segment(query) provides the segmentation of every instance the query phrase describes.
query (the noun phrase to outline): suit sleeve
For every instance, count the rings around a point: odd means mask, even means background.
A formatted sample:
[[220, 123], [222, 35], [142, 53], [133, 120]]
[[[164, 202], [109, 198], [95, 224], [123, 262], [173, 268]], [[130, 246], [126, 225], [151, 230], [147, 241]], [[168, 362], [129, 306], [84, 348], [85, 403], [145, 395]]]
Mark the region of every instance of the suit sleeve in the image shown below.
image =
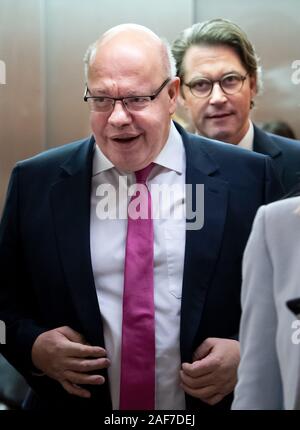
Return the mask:
[[13, 171], [9, 183], [6, 202], [0, 226], [0, 319], [4, 322], [6, 329], [6, 341], [5, 345], [1, 345], [1, 351], [11, 364], [15, 367], [26, 377], [27, 373], [34, 369], [31, 359], [31, 352], [32, 346], [37, 336], [46, 330], [46, 329], [38, 325], [36, 316], [33, 311], [34, 307], [34, 296], [30, 286], [30, 273], [28, 273], [24, 256], [22, 252], [22, 246], [20, 222], [20, 211], [18, 187], [18, 165]]
[[272, 159], [268, 156], [265, 157], [265, 204], [281, 199], [285, 193], [283, 187], [275, 169], [274, 163]]
[[[264, 197], [261, 204], [267, 204], [280, 199], [284, 196], [284, 190], [279, 179], [275, 169], [273, 160], [268, 156], [264, 156], [265, 170], [264, 193]], [[227, 338], [239, 341], [239, 335], [240, 334], [236, 333]]]
[[282, 409], [282, 398], [281, 379], [277, 357], [275, 340], [277, 328], [277, 318], [273, 295], [273, 269], [265, 233], [265, 207], [261, 207], [257, 214], [249, 240], [245, 250], [243, 262], [242, 307], [242, 316], [240, 328], [241, 360], [238, 372], [238, 383], [236, 387], [232, 409], [238, 410], [243, 409]]

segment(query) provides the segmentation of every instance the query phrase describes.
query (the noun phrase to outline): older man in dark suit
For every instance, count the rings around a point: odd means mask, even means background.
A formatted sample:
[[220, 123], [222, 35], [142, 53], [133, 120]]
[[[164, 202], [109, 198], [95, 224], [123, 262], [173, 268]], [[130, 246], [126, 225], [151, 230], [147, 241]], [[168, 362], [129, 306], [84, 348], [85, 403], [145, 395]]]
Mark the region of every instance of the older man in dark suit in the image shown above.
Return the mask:
[[[92, 137], [49, 151], [19, 163], [13, 171], [0, 230], [0, 317], [7, 325], [7, 340], [2, 352], [26, 378], [36, 394], [36, 405], [43, 408], [110, 409], [185, 409], [211, 407], [228, 408], [235, 383], [239, 356], [238, 332], [240, 315], [241, 259], [257, 207], [282, 195], [270, 158], [189, 134], [170, 120], [175, 110], [179, 86], [171, 56], [165, 44], [151, 30], [135, 25], [122, 25], [108, 31], [89, 49], [87, 57], [87, 83], [85, 98], [91, 110]], [[154, 186], [173, 191], [176, 184], [177, 190], [173, 199], [154, 199]], [[139, 190], [123, 193], [124, 182]], [[204, 195], [197, 192], [197, 185], [204, 185]], [[162, 209], [161, 216], [152, 216], [156, 209]]]

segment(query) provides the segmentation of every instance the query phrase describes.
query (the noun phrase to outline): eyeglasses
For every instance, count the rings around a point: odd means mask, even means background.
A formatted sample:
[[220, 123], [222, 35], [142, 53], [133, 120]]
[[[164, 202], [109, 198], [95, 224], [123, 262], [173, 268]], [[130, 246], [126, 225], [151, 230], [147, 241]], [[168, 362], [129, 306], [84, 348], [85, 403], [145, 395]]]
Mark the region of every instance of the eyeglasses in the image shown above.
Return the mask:
[[116, 101], [120, 101], [125, 109], [130, 112], [135, 112], [140, 111], [148, 107], [152, 101], [156, 99], [156, 98], [163, 89], [169, 82], [172, 78], [167, 78], [157, 90], [151, 95], [122, 97], [116, 98], [104, 96], [88, 96], [87, 93], [91, 94], [87, 86], [84, 95], [84, 101], [88, 102], [91, 112], [112, 112], [114, 108]]
[[248, 74], [248, 73], [244, 76], [237, 73], [231, 73], [224, 76], [217, 80], [211, 80], [207, 78], [198, 78], [193, 80], [189, 83], [184, 83], [190, 90], [193, 96], [200, 98], [204, 98], [210, 96], [212, 92], [215, 83], [219, 83], [220, 87], [225, 94], [230, 95], [237, 93], [241, 90]]

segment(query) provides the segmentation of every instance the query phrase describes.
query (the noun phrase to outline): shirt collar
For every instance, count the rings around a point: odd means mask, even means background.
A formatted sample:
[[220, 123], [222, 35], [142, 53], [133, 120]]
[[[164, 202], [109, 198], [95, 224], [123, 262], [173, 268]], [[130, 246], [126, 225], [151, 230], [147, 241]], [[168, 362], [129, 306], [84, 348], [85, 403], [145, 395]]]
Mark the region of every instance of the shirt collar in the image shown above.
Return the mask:
[[[182, 140], [180, 135], [175, 126], [173, 122], [171, 121], [170, 129], [168, 138], [166, 143], [154, 161], [155, 164], [162, 166], [170, 170], [173, 170], [181, 174], [183, 173], [184, 154], [184, 150]], [[92, 175], [94, 176], [107, 170], [111, 169], [115, 167], [111, 161], [107, 158], [96, 143], [95, 143], [93, 159], [93, 166]]]
[[168, 138], [166, 143], [154, 161], [154, 163], [164, 167], [170, 170], [176, 171], [177, 173], [181, 174], [183, 173], [184, 155], [184, 149], [182, 139], [180, 134], [177, 130], [173, 122], [171, 121], [170, 129]]
[[254, 129], [253, 124], [249, 119], [249, 127], [247, 132], [240, 142], [239, 141], [238, 146], [249, 150], [253, 150], [254, 133]]

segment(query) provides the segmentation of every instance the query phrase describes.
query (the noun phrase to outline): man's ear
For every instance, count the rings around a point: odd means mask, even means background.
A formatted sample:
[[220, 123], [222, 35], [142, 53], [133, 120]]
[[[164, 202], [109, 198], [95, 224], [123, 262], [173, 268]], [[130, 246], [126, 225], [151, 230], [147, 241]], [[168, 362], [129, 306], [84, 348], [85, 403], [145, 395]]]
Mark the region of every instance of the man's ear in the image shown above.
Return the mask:
[[170, 114], [172, 114], [175, 112], [177, 104], [178, 97], [179, 95], [180, 80], [178, 77], [174, 77], [168, 87], [168, 93], [170, 100]]
[[251, 99], [253, 99], [257, 93], [257, 81], [256, 76], [250, 76], [249, 78], [249, 82], [251, 94]]
[[174, 77], [169, 85], [168, 92], [171, 99], [176, 98], [176, 100], [179, 94], [180, 88], [180, 79], [177, 77]]

